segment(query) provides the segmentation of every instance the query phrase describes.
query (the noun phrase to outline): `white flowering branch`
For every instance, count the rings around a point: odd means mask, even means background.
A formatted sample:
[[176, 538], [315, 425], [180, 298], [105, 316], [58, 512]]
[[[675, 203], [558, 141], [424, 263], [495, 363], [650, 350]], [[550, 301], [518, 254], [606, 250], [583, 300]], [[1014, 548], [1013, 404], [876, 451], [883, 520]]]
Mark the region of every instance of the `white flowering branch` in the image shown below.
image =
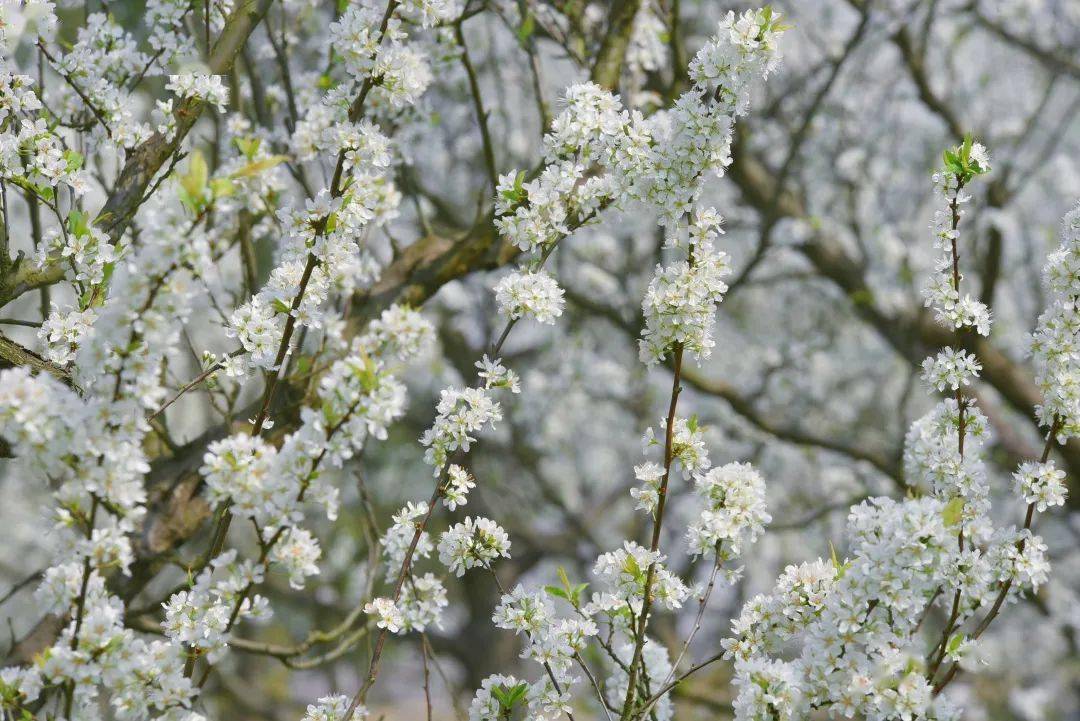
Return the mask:
[[[1080, 210], [1070, 214], [1043, 274], [1046, 307], [1030, 340], [1030, 371], [1004, 351], [1010, 328], [991, 333], [990, 301], [1021, 282], [1001, 269], [1008, 218], [994, 216], [978, 297], [963, 277], [961, 219], [976, 179], [991, 169], [987, 149], [970, 139], [947, 151], [935, 180], [935, 262], [923, 295], [931, 313], [905, 311], [907, 280], [890, 263], [921, 270], [923, 251], [893, 248], [894, 217], [911, 209], [874, 196], [873, 179], [888, 174], [895, 198], [917, 198], [885, 153], [847, 146], [862, 103], [877, 103], [855, 63], [878, 69], [866, 45], [892, 42], [921, 111], [953, 132], [987, 102], [959, 108], [965, 77], [940, 94], [926, 41], [965, 21], [1023, 51], [1024, 34], [994, 30], [976, 9], [912, 8], [923, 28], [863, 1], [816, 45], [795, 41], [801, 69], [764, 105], [753, 133], [742, 122], [779, 62], [785, 26], [774, 9], [685, 15], [677, 2], [568, 3], [360, 0], [339, 4], [149, 0], [139, 13], [56, 10], [49, 0], [0, 6], [0, 306], [11, 306], [0, 339], [0, 454], [19, 463], [9, 514], [22, 520], [25, 501], [43, 509], [45, 567], [0, 599], [7, 609], [33, 584], [32, 619], [0, 673], [3, 716], [46, 721], [202, 721], [240, 699], [229, 674], [359, 665], [365, 674], [308, 705], [304, 721], [364, 721], [390, 676], [429, 721], [440, 711], [439, 677], [457, 712], [457, 693], [431, 643], [459, 655], [469, 678], [481, 665], [472, 631], [487, 615], [524, 661], [476, 681], [468, 721], [586, 719], [671, 721], [685, 681], [729, 661], [736, 721], [789, 721], [822, 714], [873, 721], [957, 721], [965, 693], [956, 686], [1008, 605], [1050, 582], [1049, 544], [1034, 532], [1040, 515], [1064, 504], [1079, 448]], [[749, 455], [772, 475], [820, 475], [828, 503], [771, 529], [807, 548], [807, 528], [849, 509], [841, 554], [787, 566], [762, 593], [743, 593], [734, 619], [714, 618], [725, 586], [742, 583], [743, 559], [771, 522], [764, 474], [743, 459]], [[436, 330], [418, 307], [441, 292], [443, 354], [463, 378], [439, 391], [430, 427], [407, 414], [408, 394], [446, 367], [428, 355]], [[906, 432], [911, 375], [892, 408], [890, 368], [851, 317], [881, 336], [906, 366], [920, 360], [933, 405]], [[310, 603], [339, 617], [293, 634], [291, 620], [261, 632], [255, 627], [319, 578]], [[458, 312], [484, 270], [500, 320], [468, 351], [470, 313]], [[382, 520], [386, 468], [397, 484], [422, 454], [433, 480]], [[1003, 434], [995, 465], [1011, 470], [1024, 522], [1004, 525], [989, 453], [993, 429]], [[987, 217], [1000, 212], [1033, 172], [1006, 161], [987, 191]], [[734, 411], [722, 451], [689, 406], [712, 398]], [[556, 334], [519, 377], [512, 331]], [[640, 463], [629, 465], [608, 410], [645, 429]], [[606, 487], [574, 496], [553, 484], [569, 464]], [[596, 362], [633, 336], [641, 365], [635, 373]], [[999, 397], [1045, 434], [1041, 455], [995, 404]], [[731, 322], [717, 322], [734, 264], [725, 251], [743, 259]], [[855, 344], [859, 378], [818, 360]], [[1054, 105], [1049, 87], [1021, 124], [1027, 137]], [[717, 349], [725, 351], [723, 382], [691, 369]], [[506, 414], [515, 416], [508, 439], [473, 450]], [[769, 543], [744, 588], [756, 588], [778, 549]], [[664, 415], [649, 428], [654, 381], [663, 381]], [[536, 519], [483, 512], [533, 502]], [[571, 74], [557, 108], [548, 108], [549, 83]], [[712, 191], [711, 179], [727, 174], [742, 200]], [[1061, 144], [1066, 122], [1048, 132], [1036, 157]], [[792, 507], [814, 491], [780, 488], [781, 503]], [[752, 368], [762, 368], [760, 391], [737, 391]], [[420, 435], [416, 454], [400, 447], [401, 429]], [[356, 539], [337, 513], [358, 513]], [[524, 414], [503, 390], [537, 403]], [[1024, 52], [1046, 65], [1048, 42]], [[766, 344], [742, 343], [751, 322]], [[499, 159], [533, 169], [499, 174]], [[817, 279], [844, 292], [840, 303], [818, 287]], [[716, 23], [700, 38], [691, 21]], [[730, 207], [726, 224], [709, 201]]]

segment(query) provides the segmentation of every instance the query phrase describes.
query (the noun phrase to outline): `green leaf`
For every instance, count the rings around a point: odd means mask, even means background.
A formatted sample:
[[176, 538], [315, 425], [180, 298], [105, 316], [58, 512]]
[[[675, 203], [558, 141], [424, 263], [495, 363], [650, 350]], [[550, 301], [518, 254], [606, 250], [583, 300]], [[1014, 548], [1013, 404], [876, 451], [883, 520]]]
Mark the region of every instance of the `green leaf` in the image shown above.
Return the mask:
[[338, 419], [338, 415], [330, 401], [324, 401], [321, 407], [321, 411], [324, 419], [328, 426], [332, 426], [336, 424]]
[[178, 198], [183, 206], [194, 212], [196, 205], [196, 201], [182, 186], [178, 191]]
[[950, 638], [946, 648], [947, 654], [952, 655], [956, 653], [956, 652], [965, 641], [965, 635], [957, 633]]
[[502, 685], [491, 687], [491, 693], [500, 704], [500, 709], [505, 712], [510, 711], [524, 698], [528, 690], [528, 683], [520, 683], [508, 689]]
[[188, 173], [181, 178], [185, 188], [194, 195], [202, 190], [206, 186], [209, 174], [208, 167], [204, 156], [199, 150], [195, 150], [190, 157]]
[[942, 513], [945, 525], [950, 528], [959, 524], [962, 518], [965, 504], [963, 498], [958, 496], [949, 501], [945, 506]]
[[963, 164], [956, 152], [950, 150], [946, 150], [943, 155], [945, 167], [951, 173], [955, 175], [962, 176], [964, 173], [964, 169]]
[[66, 162], [68, 172], [75, 172], [83, 167], [84, 157], [76, 151], [70, 149], [63, 152], [63, 156]]
[[209, 171], [205, 158], [200, 151], [196, 150], [191, 154], [189, 163], [188, 172], [180, 176], [179, 180], [181, 189], [180, 200], [195, 213], [202, 208], [205, 202], [205, 190], [207, 186]]
[[552, 585], [547, 585], [543, 588], [549, 595], [569, 601], [570, 599], [566, 591], [560, 587]]
[[837, 573], [838, 578], [842, 577], [846, 571], [847, 567], [847, 564], [840, 561], [833, 543], [829, 540], [830, 555], [831, 561]]
[[841, 562], [838, 557], [836, 550], [832, 542], [829, 540], [830, 555], [831, 561], [837, 574], [837, 578], [843, 578], [851, 564], [849, 561]]
[[273, 155], [253, 161], [247, 164], [230, 175], [233, 177], [251, 177], [257, 175], [282, 163], [287, 160], [287, 156], [283, 155]]
[[860, 288], [851, 293], [850, 297], [853, 304], [857, 306], [871, 306], [874, 302], [874, 296], [872, 291], [867, 288]]
[[515, 177], [514, 184], [511, 188], [501, 190], [502, 197], [511, 205], [515, 205], [526, 200], [527, 194], [523, 186], [525, 175], [524, 171], [519, 171]]
[[89, 227], [86, 214], [72, 208], [68, 215], [68, 229], [71, 234], [80, 237], [89, 234]]
[[525, 44], [527, 40], [531, 37], [535, 30], [535, 18], [530, 10], [526, 15], [517, 31], [517, 37], [520, 43]]
[[272, 306], [276, 312], [288, 314], [291, 310], [291, 307], [282, 300], [278, 298], [274, 298], [272, 302]]
[[209, 185], [211, 192], [213, 198], [219, 198], [231, 196], [235, 191], [235, 184], [228, 178], [216, 178], [211, 180]]
[[256, 137], [250, 138], [241, 138], [239, 137], [234, 139], [234, 142], [242, 154], [249, 160], [253, 159], [261, 145], [261, 138]]
[[519, 683], [509, 690], [509, 696], [512, 707], [524, 698], [528, 690], [528, 684], [524, 683]]
[[377, 367], [374, 361], [364, 352], [360, 350], [360, 357], [361, 363], [351, 366], [352, 374], [360, 383], [363, 389], [369, 392], [375, 389], [379, 383], [379, 376]]
[[782, 13], [775, 12], [771, 5], [766, 5], [761, 11], [763, 23], [759, 26], [760, 32], [771, 31], [778, 34], [786, 31], [792, 29], [793, 25], [782, 24], [780, 21], [783, 16]]
[[499, 703], [502, 709], [512, 708], [508, 700], [508, 693], [500, 686], [493, 686], [490, 690], [492, 695]]

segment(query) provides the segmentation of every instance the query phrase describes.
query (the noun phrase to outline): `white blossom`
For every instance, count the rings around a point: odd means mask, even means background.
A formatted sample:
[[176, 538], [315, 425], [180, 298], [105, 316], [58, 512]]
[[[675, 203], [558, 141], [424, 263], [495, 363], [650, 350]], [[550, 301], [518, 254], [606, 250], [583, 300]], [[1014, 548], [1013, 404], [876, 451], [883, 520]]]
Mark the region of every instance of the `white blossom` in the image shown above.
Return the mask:
[[524, 317], [531, 317], [542, 323], [553, 324], [556, 318], [562, 314], [563, 306], [563, 291], [552, 277], [542, 271], [534, 272], [514, 272], [504, 277], [495, 287], [496, 299], [501, 313], [512, 320]]
[[364, 607], [364, 613], [375, 617], [377, 626], [385, 629], [392, 633], [397, 633], [401, 631], [405, 623], [404, 616], [392, 599], [380, 597], [368, 602]]
[[439, 560], [458, 576], [464, 575], [465, 571], [474, 567], [487, 568], [499, 557], [509, 558], [510, 541], [506, 532], [491, 519], [467, 517], [464, 522], [456, 524], [440, 536], [438, 547]]
[[1056, 468], [1053, 461], [1043, 463], [1025, 462], [1021, 464], [1014, 476], [1017, 490], [1026, 503], [1036, 504], [1038, 512], [1044, 512], [1048, 507], [1064, 505], [1067, 491], [1065, 483], [1066, 473]]
[[333, 695], [319, 698], [315, 704], [308, 705], [302, 721], [362, 721], [368, 717], [368, 712], [365, 706], [359, 704], [353, 712], [352, 716], [346, 719], [345, 715], [348, 710], [350, 702], [349, 698], [343, 695]]
[[444, 503], [449, 510], [453, 511], [459, 506], [466, 505], [469, 491], [476, 486], [474, 479], [465, 469], [455, 464], [451, 464], [447, 470], [447, 480], [443, 492]]
[[194, 97], [216, 106], [220, 112], [224, 111], [229, 99], [228, 88], [223, 84], [221, 76], [192, 72], [169, 75], [169, 82], [165, 88], [180, 98]]

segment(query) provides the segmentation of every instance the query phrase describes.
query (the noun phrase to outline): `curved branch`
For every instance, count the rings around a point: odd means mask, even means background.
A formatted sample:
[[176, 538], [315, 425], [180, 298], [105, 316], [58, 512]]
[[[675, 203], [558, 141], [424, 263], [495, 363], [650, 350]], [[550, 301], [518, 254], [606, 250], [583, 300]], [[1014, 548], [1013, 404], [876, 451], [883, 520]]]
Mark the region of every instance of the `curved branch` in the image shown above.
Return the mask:
[[1045, 66], [1050, 71], [1067, 75], [1076, 80], [1080, 80], [1080, 65], [1075, 59], [1051, 50], [1045, 49], [1037, 45], [1032, 41], [1017, 34], [986, 17], [977, 11], [973, 11], [973, 16], [977, 24], [1008, 44], [1023, 51]]
[[69, 386], [73, 383], [70, 372], [0, 333], [0, 369], [19, 366], [26, 366], [36, 371], [48, 373]]

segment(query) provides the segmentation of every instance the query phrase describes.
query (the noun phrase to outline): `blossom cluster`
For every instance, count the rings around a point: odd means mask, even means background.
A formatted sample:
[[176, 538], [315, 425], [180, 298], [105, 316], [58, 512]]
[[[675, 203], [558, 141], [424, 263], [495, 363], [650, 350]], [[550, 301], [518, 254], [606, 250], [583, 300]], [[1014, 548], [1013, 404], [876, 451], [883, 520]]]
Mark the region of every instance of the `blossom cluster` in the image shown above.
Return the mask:
[[[398, 185], [415, 185], [408, 135], [438, 125], [424, 98], [448, 58], [467, 67], [461, 24], [475, 14], [462, 0], [360, 0], [321, 10], [310, 3], [252, 4], [149, 0], [134, 30], [106, 12], [89, 12], [71, 33], [48, 0], [0, 6], [0, 182], [33, 212], [35, 258], [0, 259], [0, 271], [60, 286], [43, 294], [35, 367], [0, 370], [0, 435], [27, 474], [48, 488], [49, 559], [33, 593], [37, 607], [57, 621], [37, 654], [0, 671], [0, 709], [12, 718], [202, 721], [202, 684], [233, 648], [258, 646], [237, 630], [272, 616], [269, 586], [300, 591], [350, 548], [323, 546], [323, 519], [334, 521], [349, 471], [407, 412], [401, 370], [424, 356], [436, 332], [416, 308], [386, 301], [384, 266], [409, 264], [389, 226], [399, 215], [425, 217], [426, 199], [404, 209]], [[953, 721], [962, 713], [945, 688], [1001, 608], [1049, 581], [1048, 545], [1033, 531], [1033, 514], [1066, 504], [1067, 479], [1049, 451], [1080, 432], [1076, 303], [1080, 300], [1080, 208], [1065, 218], [1062, 243], [1043, 271], [1049, 303], [1030, 342], [1048, 445], [1041, 458], [1019, 463], [1011, 489], [1027, 514], [1022, 526], [1003, 524], [983, 456], [991, 441], [989, 420], [973, 400], [984, 368], [971, 334], [990, 335], [991, 310], [964, 287], [961, 225], [973, 180], [991, 170], [987, 148], [968, 139], [947, 153], [934, 181], [940, 204], [932, 227], [939, 258], [923, 295], [955, 342], [924, 361], [922, 379], [937, 401], [904, 438], [904, 499], [870, 498], [850, 509], [841, 554], [787, 567], [770, 590], [747, 600], [711, 662], [686, 665], [715, 585], [740, 578], [740, 562], [771, 521], [764, 475], [747, 462], [715, 463], [698, 419], [679, 407], [684, 356], [703, 361], [717, 345], [716, 313], [732, 270], [719, 212], [701, 203], [708, 182], [731, 164], [735, 124], [780, 61], [781, 18], [769, 8], [727, 14], [678, 79], [686, 91], [671, 100], [650, 90], [677, 49], [660, 0], [643, 0], [633, 17], [617, 94], [595, 82], [574, 83], [545, 133], [540, 167], [495, 177], [494, 228], [524, 259], [492, 288], [504, 329], [481, 360], [441, 392], [419, 444], [434, 478], [429, 500], [404, 501], [382, 532], [372, 522], [361, 594], [330, 659], [371, 633], [370, 666], [356, 695], [328, 694], [307, 706], [304, 721], [363, 721], [388, 636], [427, 633], [459, 621], [450, 610], [449, 576], [482, 576], [500, 592], [490, 621], [515, 636], [528, 671], [483, 679], [469, 707], [469, 721], [557, 720], [586, 708], [628, 721], [672, 721], [677, 684], [723, 655], [733, 663], [736, 719], [803, 719], [820, 713], [849, 718]], [[664, 232], [654, 273], [642, 293], [639, 356], [651, 380], [670, 368], [674, 375], [668, 414], [646, 431], [630, 494], [644, 526], [598, 549], [583, 583], [558, 568], [558, 585], [502, 584], [500, 566], [519, 542], [484, 512], [486, 468], [467, 454], [514, 407], [503, 393], [521, 394], [523, 379], [504, 363], [503, 343], [519, 321], [556, 325], [567, 300], [548, 261], [570, 235], [610, 210], [649, 213]], [[491, 7], [531, 52], [533, 25], [556, 14], [551, 7]], [[195, 440], [185, 439], [187, 394], [196, 388], [224, 424]], [[183, 530], [160, 527], [161, 506], [188, 503], [178, 523], [204, 522], [205, 549]], [[237, 37], [237, 29], [271, 6], [282, 35]], [[177, 486], [164, 490], [157, 476], [188, 448], [198, 448]], [[149, 543], [165, 545], [166, 570], [143, 588]], [[656, 631], [657, 615], [673, 616], [672, 635], [698, 611], [679, 649]], [[580, 29], [596, 30], [598, 4], [588, 2]], [[260, 76], [263, 62], [277, 62], [282, 84]], [[30, 56], [40, 61], [36, 78], [17, 69]], [[184, 139], [202, 112], [218, 116]], [[246, 54], [221, 63], [234, 41]], [[281, 124], [251, 122], [260, 113], [282, 118]], [[316, 57], [318, 72], [290, 73]], [[293, 29], [318, 24], [314, 40]], [[235, 62], [251, 82], [232, 82]], [[147, 84], [165, 97], [146, 102]], [[359, 314], [357, 290], [372, 302]], [[198, 148], [214, 135], [209, 160]], [[489, 120], [477, 95], [477, 120]]]
[[[124, 626], [125, 603], [104, 584], [107, 577], [130, 574], [134, 558], [133, 537], [146, 513], [146, 475], [150, 469], [145, 442], [151, 430], [147, 416], [168, 394], [159, 368], [181, 340], [177, 321], [183, 322], [190, 311], [195, 286], [210, 265], [211, 243], [177, 205], [153, 199], [139, 218], [149, 233], [138, 249], [109, 264], [109, 296], [96, 301], [91, 290], [76, 309], [54, 307], [42, 330], [51, 360], [72, 365], [70, 386], [47, 375], [32, 376], [23, 368], [0, 372], [0, 427], [24, 463], [59, 484], [51, 514], [55, 530], [55, 562], [45, 573], [38, 592], [57, 616], [71, 621], [34, 666], [23, 670], [20, 684], [46, 683], [52, 687], [69, 687], [73, 713], [91, 714], [104, 690], [121, 718], [141, 718], [150, 713], [173, 715], [186, 709], [197, 692], [185, 671], [185, 651], [180, 642], [146, 641]], [[196, 633], [208, 653], [220, 651], [220, 615], [202, 615], [203, 599], [230, 596], [242, 582], [217, 578], [232, 564], [226, 556], [194, 581], [188, 596], [191, 628], [177, 633]], [[253, 598], [239, 611], [255, 617], [261, 608]], [[171, 242], [182, 231], [190, 236], [187, 245]], [[152, 673], [142, 666], [147, 655], [155, 657]], [[258, 569], [248, 568], [241, 573], [258, 575]]]
[[216, 106], [219, 111], [224, 111], [228, 103], [228, 88], [223, 84], [221, 76], [198, 73], [185, 73], [170, 76], [166, 89], [172, 92], [180, 99], [195, 98]]
[[990, 171], [989, 154], [984, 146], [968, 138], [961, 147], [946, 153], [946, 167], [933, 175], [933, 183], [944, 204], [935, 211], [932, 226], [936, 248], [943, 253], [935, 263], [935, 271], [923, 291], [926, 307], [932, 308], [938, 321], [944, 325], [958, 329], [971, 328], [984, 336], [989, 335], [991, 318], [989, 307], [969, 294], [961, 292], [960, 283], [963, 277], [959, 269], [958, 247], [959, 235], [957, 227], [964, 214], [963, 206], [970, 202], [971, 196], [963, 189], [972, 178]]
[[406, 30], [398, 10], [421, 21], [422, 27], [453, 19], [462, 9], [454, 0], [392, 3], [384, 10], [371, 2], [351, 3], [330, 27], [330, 39], [343, 62], [344, 75], [298, 121], [288, 143], [302, 161], [324, 154], [337, 159], [332, 181], [304, 201], [303, 207], [285, 207], [278, 212], [278, 221], [287, 233], [278, 251], [278, 261], [265, 286], [231, 314], [229, 327], [246, 352], [251, 366], [278, 372], [290, 349], [283, 342], [293, 327], [318, 329], [333, 319], [325, 304], [333, 292], [346, 293], [374, 282], [379, 277], [379, 264], [365, 241], [371, 229], [385, 224], [397, 216], [401, 196], [395, 186], [393, 169], [398, 159], [392, 143], [377, 123], [360, 117], [361, 102], [400, 111], [414, 105], [429, 85], [432, 76], [425, 55]]
[[[311, 116], [327, 120], [311, 145], [319, 152], [340, 157], [341, 177], [299, 204], [282, 195], [280, 148], [295, 148], [312, 123], [298, 122], [292, 138], [255, 134], [241, 119], [222, 124], [223, 148], [212, 169], [199, 150], [183, 151], [137, 206], [135, 218], [93, 217], [80, 203], [89, 182], [82, 155], [69, 147], [64, 128], [86, 128], [81, 150], [124, 158], [138, 143], [168, 143], [201, 103], [223, 111], [231, 100], [223, 78], [200, 69], [168, 72], [170, 64], [197, 47], [189, 30], [191, 5], [170, 0], [147, 3], [145, 46], [105, 13], [90, 13], [71, 45], [54, 43], [52, 4], [30, 3], [41, 15], [9, 31], [6, 46], [37, 43], [44, 59], [62, 81], [45, 99], [31, 77], [6, 71], [0, 77], [0, 174], [56, 216], [43, 233], [36, 261], [42, 273], [59, 267], [74, 291], [74, 300], [53, 306], [40, 331], [42, 346], [64, 380], [19, 369], [0, 372], [0, 432], [23, 464], [55, 484], [53, 565], [44, 572], [38, 593], [42, 606], [62, 620], [62, 630], [32, 665], [3, 671], [3, 695], [21, 708], [48, 692], [60, 699], [65, 718], [99, 718], [106, 704], [119, 719], [199, 717], [190, 710], [200, 687], [192, 669], [198, 660], [210, 667], [224, 656], [237, 623], [266, 617], [271, 610], [257, 589], [275, 569], [296, 589], [319, 570], [320, 544], [314, 532], [302, 525], [308, 503], [335, 517], [338, 493], [333, 472], [404, 413], [405, 389], [390, 370], [420, 354], [434, 336], [430, 324], [411, 308], [390, 307], [350, 344], [340, 341], [340, 322], [326, 301], [373, 280], [379, 269], [363, 240], [366, 229], [393, 217], [399, 198], [392, 181], [395, 157], [389, 137], [372, 121], [351, 120], [344, 97], [378, 81], [376, 96], [401, 108], [424, 90], [421, 53], [405, 46], [406, 33], [383, 39], [377, 17], [371, 23], [379, 55], [367, 73], [339, 79]], [[161, 611], [163, 638], [148, 640], [125, 624], [128, 611], [111, 581], [133, 571], [136, 540], [147, 512], [155, 417], [168, 405], [176, 378], [165, 372], [188, 337], [184, 328], [195, 306], [217, 318], [239, 341], [239, 351], [209, 353], [204, 381], [218, 383], [218, 368], [234, 379], [254, 367], [278, 371], [293, 353], [293, 328], [319, 329], [331, 362], [317, 375], [291, 432], [268, 438], [271, 380], [257, 427], [210, 442], [199, 475], [219, 519], [241, 517], [256, 529], [260, 556], [246, 560], [221, 537], [202, 558], [190, 559], [190, 578], [164, 600]], [[229, 315], [222, 308], [236, 296], [220, 263], [242, 235], [256, 242], [281, 237], [269, 281]], [[413, 627], [422, 628], [446, 602], [441, 586], [423, 576], [404, 600]], [[144, 116], [132, 93], [143, 79], [162, 76], [173, 100], [159, 100]], [[427, 25], [461, 11], [453, 2], [407, 2], [402, 9]], [[206, 8], [206, 33], [224, 31], [231, 3]], [[312, 715], [344, 715], [329, 698]]]
[[690, 229], [691, 245], [689, 259], [658, 267], [642, 301], [645, 324], [640, 343], [640, 359], [649, 364], [659, 363], [677, 346], [701, 358], [708, 358], [715, 343], [712, 334], [716, 307], [729, 287], [722, 279], [732, 272], [726, 254], [714, 248], [713, 243], [719, 232], [719, 217], [711, 208], [695, 214]]
[[44, 197], [54, 197], [57, 187], [66, 186], [80, 196], [88, 189], [88, 173], [82, 168], [83, 158], [79, 153], [66, 147], [63, 139], [41, 114], [44, 107], [35, 89], [31, 76], [2, 71], [0, 75], [0, 174], [6, 182], [25, 188]]
[[[714, 209], [692, 211], [708, 173], [721, 174], [728, 162], [734, 118], [747, 112], [752, 84], [768, 75], [780, 60], [775, 40], [782, 28], [769, 10], [731, 14], [720, 24], [719, 35], [700, 51], [690, 68], [695, 85], [676, 101], [673, 109], [646, 116], [626, 109], [615, 95], [593, 83], [571, 86], [565, 93], [566, 108], [554, 120], [544, 140], [548, 153], [545, 166], [529, 180], [524, 173], [502, 175], [497, 190], [495, 225], [508, 241], [540, 258], [528, 272], [507, 276], [495, 287], [500, 310], [512, 319], [529, 314], [544, 323], [560, 312], [562, 292], [553, 279], [538, 270], [559, 240], [606, 208], [642, 204], [654, 210], [667, 229], [667, 247], [685, 252], [687, 259], [659, 267], [645, 295], [641, 359], [650, 365], [684, 349], [705, 358], [713, 344], [714, 308], [728, 288], [722, 279], [731, 271], [726, 254], [715, 247], [722, 221]], [[520, 704], [531, 718], [552, 719], [569, 710], [570, 689], [582, 680], [571, 673], [575, 661], [584, 668], [579, 652], [606, 624], [611, 644], [605, 646], [609, 671], [602, 702], [620, 710], [642, 679], [640, 668], [656, 685], [671, 677], [675, 667], [664, 648], [642, 633], [653, 605], [666, 610], [678, 610], [691, 597], [691, 586], [664, 565], [665, 554], [628, 540], [619, 548], [599, 555], [592, 570], [601, 587], [587, 602], [579, 597], [585, 585], [574, 585], [562, 574], [563, 587], [547, 587], [547, 593], [568, 603], [577, 616], [559, 618], [550, 599], [519, 586], [503, 597], [494, 617], [495, 624], [529, 638], [522, 656], [540, 662], [544, 673], [534, 682], [496, 675], [485, 680], [470, 709], [470, 721], [505, 718]], [[639, 506], [659, 521], [665, 487], [675, 463], [686, 480], [692, 478], [707, 506], [687, 534], [693, 554], [716, 554], [716, 567], [738, 555], [744, 542], [755, 540], [770, 516], [765, 512], [761, 477], [747, 465], [733, 464], [713, 471], [697, 420], [674, 416], [662, 420], [663, 442], [651, 427], [644, 437], [645, 453], [664, 447], [660, 462], [649, 461], [633, 469], [641, 485], [630, 491]], [[440, 542], [440, 555], [460, 570], [467, 569], [473, 531], [462, 523]], [[674, 711], [670, 699], [663, 693], [649, 703], [651, 717], [667, 721]], [[634, 42], [644, 46], [651, 28], [648, 14], [638, 16]], [[485, 565], [493, 552], [478, 553], [473, 565]], [[631, 75], [648, 66], [648, 56], [642, 55]], [[440, 468], [447, 454], [431, 454]]]
[[496, 300], [503, 315], [515, 320], [525, 316], [533, 317], [539, 322], [553, 324], [556, 318], [562, 314], [563, 304], [563, 292], [553, 277], [542, 271], [533, 272], [514, 272], [502, 279], [495, 287]]
[[[144, 18], [149, 46], [143, 49], [134, 34], [125, 30], [110, 13], [92, 12], [79, 29], [76, 41], [67, 49], [55, 39], [53, 29], [57, 18], [44, 18], [37, 21], [38, 40], [50, 47], [45, 52], [50, 64], [66, 79], [55, 100], [54, 109], [65, 125], [76, 126], [89, 122], [92, 138], [122, 148], [131, 148], [158, 133], [169, 136], [176, 130], [174, 100], [156, 100], [150, 119], [139, 119], [133, 91], [144, 78], [166, 76], [168, 90], [178, 98], [197, 97], [223, 109], [229, 95], [220, 77], [201, 72], [168, 73], [169, 64], [192, 51], [194, 46], [183, 25], [187, 7], [175, 0], [157, 0], [148, 4]], [[224, 19], [219, 9], [210, 22], [220, 31]]]
[[[753, 83], [769, 75], [781, 58], [775, 41], [782, 29], [772, 12], [758, 9], [737, 17], [731, 12], [720, 25], [718, 37], [700, 50], [690, 66], [694, 86], [677, 99], [672, 109], [646, 117], [638, 111], [628, 111], [614, 94], [592, 83], [571, 86], [565, 93], [566, 108], [555, 118], [545, 139], [548, 161], [536, 177], [526, 180], [524, 173], [502, 175], [498, 188], [495, 223], [501, 234], [523, 251], [545, 250], [607, 206], [627, 207], [634, 202], [655, 209], [672, 236], [679, 234], [680, 220], [692, 210], [708, 174], [721, 175], [729, 163], [734, 119], [747, 112]], [[694, 215], [690, 259], [659, 268], [644, 301], [646, 328], [642, 343], [642, 357], [658, 363], [676, 342], [705, 358], [713, 344], [711, 336], [712, 308], [728, 289], [721, 279], [730, 272], [726, 254], [713, 248], [721, 220], [714, 210], [703, 210]], [[517, 301], [500, 300], [500, 306], [519, 314], [524, 310]], [[500, 283], [500, 298], [509, 298], [510, 284]], [[554, 291], [546, 289], [544, 295], [551, 299]]]
[[688, 528], [687, 535], [692, 554], [718, 554], [724, 561], [740, 556], [743, 541], [754, 542], [772, 519], [765, 506], [765, 483], [760, 474], [749, 464], [731, 463], [695, 477], [695, 491], [700, 498], [703, 507], [699, 516]]
[[[210, 444], [201, 470], [211, 498], [237, 516], [250, 518], [260, 532], [263, 557], [287, 573], [292, 588], [302, 589], [308, 577], [319, 573], [320, 546], [316, 537], [301, 525], [304, 504], [311, 501], [323, 507], [329, 519], [336, 518], [338, 489], [330, 483], [324, 469], [340, 467], [371, 438], [385, 439], [387, 427], [404, 412], [405, 388], [386, 370], [389, 362], [406, 362], [424, 350], [433, 330], [416, 312], [394, 307], [384, 313], [373, 333], [356, 339], [349, 354], [334, 363], [321, 380], [315, 404], [302, 408], [300, 428], [285, 437], [279, 449], [257, 435], [239, 434]], [[434, 580], [414, 586], [408, 622], [391, 603], [370, 602], [366, 607], [382, 627], [396, 631], [405, 624], [422, 629], [447, 602], [441, 584]], [[262, 561], [237, 595], [217, 594], [198, 612], [224, 614], [229, 620], [222, 632], [227, 633], [250, 603], [247, 593], [262, 580]], [[378, 341], [381, 333], [399, 326], [416, 336], [409, 343], [391, 344]]]
[[1080, 219], [1080, 206], [1066, 215], [1062, 222], [1061, 243], [1058, 249], [1050, 254], [1043, 272], [1044, 284], [1048, 293], [1047, 309], [1040, 316], [1030, 344], [1035, 370], [1035, 377], [1043, 398], [1036, 411], [1043, 425], [1053, 429], [1061, 441], [1080, 435], [1080, 348], [1077, 341], [1080, 330]]
[[[736, 719], [804, 718], [814, 709], [826, 709], [836, 717], [876, 719], [960, 719], [962, 709], [943, 691], [1002, 605], [1046, 582], [1049, 570], [1045, 543], [1030, 531], [1031, 511], [1064, 503], [1064, 474], [1044, 460], [1022, 463], [1014, 478], [1017, 492], [1030, 507], [1024, 527], [996, 527], [990, 516], [990, 492], [981, 452], [989, 436], [987, 419], [963, 390], [979, 376], [979, 359], [966, 351], [947, 348], [923, 364], [925, 382], [933, 390], [952, 393], [911, 426], [904, 446], [905, 478], [917, 486], [916, 495], [901, 501], [875, 497], [851, 509], [847, 524], [848, 556], [787, 567], [772, 592], [749, 599], [732, 625], [732, 636], [723, 642], [726, 657], [734, 661], [739, 692], [735, 703]], [[942, 323], [988, 333], [989, 311], [960, 291], [959, 224], [966, 182], [990, 169], [985, 148], [969, 140], [946, 156], [946, 168], [935, 176], [935, 185], [944, 191], [946, 205], [935, 221], [937, 246], [946, 251], [926, 297]], [[939, 607], [947, 620], [941, 627], [925, 621]]]
[[225, 654], [230, 627], [234, 621], [231, 615], [233, 607], [237, 608], [237, 618], [266, 618], [269, 613], [269, 603], [264, 597], [246, 593], [250, 586], [262, 582], [265, 570], [263, 566], [249, 560], [239, 561], [235, 550], [229, 550], [213, 559], [188, 590], [177, 591], [164, 605], [165, 619], [162, 627], [165, 634], [181, 648], [197, 649], [211, 660], [217, 660]]

